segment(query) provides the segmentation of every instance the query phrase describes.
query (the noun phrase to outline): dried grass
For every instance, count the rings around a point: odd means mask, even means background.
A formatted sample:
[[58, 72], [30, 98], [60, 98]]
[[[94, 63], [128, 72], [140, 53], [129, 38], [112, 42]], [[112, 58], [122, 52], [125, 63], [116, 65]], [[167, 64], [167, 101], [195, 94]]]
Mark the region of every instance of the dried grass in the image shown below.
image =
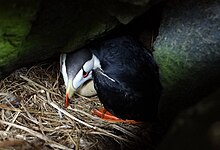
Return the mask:
[[[106, 122], [90, 114], [92, 109], [101, 105], [97, 97], [87, 98], [79, 95], [75, 98], [67, 109], [64, 108], [65, 90], [59, 69], [59, 65], [55, 63], [49, 66], [47, 65], [42, 65], [34, 66], [28, 69], [24, 68], [18, 70], [0, 82], [0, 139], [4, 146], [8, 144], [8, 140], [14, 140], [14, 143], [20, 143], [15, 140], [23, 140], [31, 144], [33, 149], [66, 149], [64, 150], [73, 149], [77, 150], [82, 149], [128, 149], [141, 144], [146, 145], [150, 149], [154, 149], [151, 143], [150, 137], [148, 133], [150, 129], [150, 124], [142, 126], [143, 125], [117, 124]], [[14, 145], [10, 143], [9, 146]], [[0, 150], [2, 147], [0, 143]]]

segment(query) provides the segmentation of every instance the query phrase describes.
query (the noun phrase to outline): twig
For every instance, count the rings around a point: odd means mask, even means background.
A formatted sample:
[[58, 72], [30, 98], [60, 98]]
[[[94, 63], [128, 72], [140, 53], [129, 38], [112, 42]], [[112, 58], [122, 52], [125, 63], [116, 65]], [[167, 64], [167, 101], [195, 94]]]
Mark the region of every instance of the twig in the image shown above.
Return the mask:
[[7, 111], [12, 111], [21, 112], [21, 110], [16, 108], [10, 107], [5, 104], [0, 104], [0, 109], [9, 110]]
[[75, 112], [78, 112], [85, 115], [91, 119], [96, 120], [98, 120], [102, 122], [104, 121], [100, 118], [94, 116], [84, 111], [74, 108], [73, 108], [69, 106], [68, 109], [69, 109]]
[[33, 84], [38, 87], [50, 93], [55, 95], [60, 96], [60, 95], [56, 93], [49, 90], [43, 86], [29, 79], [28, 78], [21, 75], [20, 76], [21, 78], [32, 84]]
[[5, 120], [5, 113], [4, 115], [5, 111], [3, 108], [1, 111], [1, 119], [4, 120]]
[[115, 124], [113, 124], [109, 125], [115, 129], [117, 129], [117, 130], [122, 132], [130, 136], [131, 137], [132, 137], [141, 141], [141, 139], [137, 136], [134, 134], [119, 126]]
[[60, 107], [53, 102], [49, 102], [48, 100], [48, 104], [50, 105], [65, 115], [74, 120], [86, 126], [95, 130], [98, 128], [96, 127], [95, 127], [91, 125], [90, 125], [87, 123], [75, 117], [63, 109], [59, 108]]
[[6, 121], [0, 120], [0, 123], [3, 124], [4, 124], [15, 127], [16, 128], [23, 130], [41, 139], [47, 141], [51, 141], [47, 138], [49, 137], [44, 136], [41, 134], [35, 131], [23, 126], [12, 123]]
[[41, 134], [33, 130], [23, 126], [12, 123], [6, 121], [0, 120], [0, 123], [3, 124], [4, 124], [15, 127], [16, 128], [20, 129], [29, 133], [32, 135], [37, 137], [43, 140], [48, 142], [50, 146], [56, 147], [61, 149], [70, 150], [69, 148], [56, 142], [49, 139], [48, 137]]
[[93, 126], [75, 117], [66, 111], [60, 108], [55, 103], [51, 102], [48, 101], [48, 105], [49, 104], [56, 109], [61, 112], [65, 115], [74, 120], [84, 125], [89, 128], [99, 131], [105, 134], [106, 135], [119, 139], [124, 141], [128, 141], [127, 140], [123, 138], [108, 132], [107, 131], [102, 129], [95, 126]]
[[27, 112], [27, 110], [23, 103], [21, 103], [22, 106], [27, 115], [27, 116], [24, 115], [27, 119], [38, 125], [39, 123], [36, 118], [33, 117], [29, 112], [28, 110]]
[[[12, 123], [14, 123], [18, 116], [19, 116], [20, 112], [16, 112], [15, 116], [13, 118]], [[10, 130], [11, 126], [9, 125], [5, 131], [8, 132]]]
[[[47, 100], [50, 101], [51, 101], [50, 95], [49, 92], [46, 92]], [[62, 113], [59, 111], [58, 112], [60, 119], [64, 118], [63, 117]]]
[[0, 96], [7, 96], [9, 94], [7, 93], [0, 93]]

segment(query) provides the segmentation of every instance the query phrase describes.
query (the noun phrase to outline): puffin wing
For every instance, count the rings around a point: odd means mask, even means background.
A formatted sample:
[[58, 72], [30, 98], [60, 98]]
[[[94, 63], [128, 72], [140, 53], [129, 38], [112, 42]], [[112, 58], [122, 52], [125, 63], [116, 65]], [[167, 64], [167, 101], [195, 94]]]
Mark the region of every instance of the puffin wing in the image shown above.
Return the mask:
[[101, 43], [95, 52], [101, 63], [101, 69], [94, 70], [94, 79], [95, 87], [97, 91], [99, 97], [105, 108], [114, 115], [123, 119], [130, 119], [149, 120], [155, 117], [157, 111], [160, 94], [161, 87], [159, 79], [158, 68], [154, 60], [152, 53], [148, 50], [144, 48], [141, 44], [136, 42], [133, 38], [127, 37], [120, 37], [118, 38]]
[[129, 89], [125, 89], [119, 82], [112, 79], [106, 75], [103, 74], [102, 70], [98, 69], [95, 69], [93, 73], [94, 77], [95, 89], [97, 90], [98, 96], [102, 104], [104, 105], [105, 109], [114, 115], [122, 119], [127, 119], [134, 118], [131, 116], [130, 118], [129, 116], [131, 112], [130, 111], [133, 105], [132, 103], [134, 102], [136, 95], [132, 92], [134, 91], [129, 91]]

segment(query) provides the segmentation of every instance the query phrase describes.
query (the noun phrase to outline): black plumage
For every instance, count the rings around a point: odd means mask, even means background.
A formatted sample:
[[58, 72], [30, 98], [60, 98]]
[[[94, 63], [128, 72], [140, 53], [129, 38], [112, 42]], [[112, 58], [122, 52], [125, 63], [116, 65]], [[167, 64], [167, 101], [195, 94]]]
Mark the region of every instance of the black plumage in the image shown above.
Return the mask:
[[[151, 52], [145, 48], [139, 43], [135, 41], [132, 37], [124, 36], [100, 42], [94, 46], [96, 47], [90, 47], [90, 50], [97, 56], [100, 61], [101, 65], [101, 69], [99, 68], [93, 70], [93, 77], [98, 96], [101, 102], [108, 111], [114, 115], [122, 119], [130, 119], [142, 121], [152, 120], [156, 118], [158, 109], [158, 103], [161, 93], [161, 86], [160, 82], [159, 77], [158, 67], [155, 61]], [[102, 72], [103, 72], [115, 81], [115, 82], [103, 76]]]

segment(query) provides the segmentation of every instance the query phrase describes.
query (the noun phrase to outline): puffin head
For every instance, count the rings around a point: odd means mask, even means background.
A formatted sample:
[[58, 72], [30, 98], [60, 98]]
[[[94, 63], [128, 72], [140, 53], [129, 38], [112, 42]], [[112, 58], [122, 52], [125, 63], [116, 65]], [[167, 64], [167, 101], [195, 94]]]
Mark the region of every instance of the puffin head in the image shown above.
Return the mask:
[[96, 67], [100, 67], [100, 63], [97, 57], [93, 54], [92, 54], [90, 50], [86, 49], [81, 49], [70, 53], [62, 54], [61, 53], [60, 59], [60, 63], [61, 73], [62, 73], [66, 88], [66, 98], [65, 107], [68, 107], [69, 99], [69, 98], [73, 96], [75, 91], [84, 83], [89, 80], [92, 79], [92, 70], [98, 68]]

